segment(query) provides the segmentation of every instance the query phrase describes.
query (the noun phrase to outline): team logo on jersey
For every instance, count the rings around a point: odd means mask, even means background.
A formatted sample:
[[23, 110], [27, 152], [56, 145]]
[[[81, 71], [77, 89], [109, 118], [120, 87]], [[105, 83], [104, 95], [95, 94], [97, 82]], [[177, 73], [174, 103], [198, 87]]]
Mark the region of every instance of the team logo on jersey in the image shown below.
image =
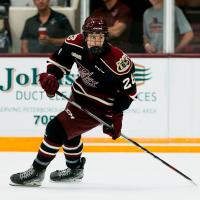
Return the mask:
[[79, 34], [74, 34], [76, 35], [69, 35], [67, 38], [67, 40], [75, 40], [78, 35]]
[[99, 82], [95, 81], [92, 77], [92, 76], [94, 73], [95, 72], [91, 72], [80, 64], [79, 62], [78, 64], [78, 69], [83, 82], [88, 86], [90, 87], [97, 88], [97, 86]]
[[129, 58], [124, 54], [120, 59], [117, 63], [116, 61], [117, 69], [117, 71], [121, 73], [121, 72], [125, 72], [127, 70], [131, 67], [131, 62]]
[[82, 56], [74, 52], [72, 52], [71, 55], [76, 58], [80, 60], [82, 60]]

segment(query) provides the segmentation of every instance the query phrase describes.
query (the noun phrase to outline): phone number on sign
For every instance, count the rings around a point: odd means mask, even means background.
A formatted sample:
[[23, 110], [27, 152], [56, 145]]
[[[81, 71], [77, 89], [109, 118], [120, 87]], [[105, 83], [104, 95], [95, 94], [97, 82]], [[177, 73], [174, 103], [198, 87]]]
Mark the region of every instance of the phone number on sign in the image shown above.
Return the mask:
[[47, 123], [52, 120], [55, 116], [53, 115], [49, 116], [45, 115], [35, 115], [33, 116], [35, 120], [35, 125], [39, 125], [40, 124], [45, 125], [49, 124]]

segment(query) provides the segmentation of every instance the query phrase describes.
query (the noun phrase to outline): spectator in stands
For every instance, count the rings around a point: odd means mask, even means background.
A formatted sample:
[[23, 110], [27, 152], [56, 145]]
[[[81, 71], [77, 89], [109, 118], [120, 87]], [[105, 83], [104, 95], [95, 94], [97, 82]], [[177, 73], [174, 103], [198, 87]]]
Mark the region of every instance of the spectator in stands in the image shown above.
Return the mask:
[[8, 18], [8, 13], [10, 4], [10, 0], [1, 0], [0, 3], [0, 53], [8, 53], [12, 43], [10, 29]]
[[131, 45], [129, 40], [130, 36], [130, 27], [132, 23], [132, 17], [131, 12], [128, 6], [124, 4], [119, 0], [102, 0], [104, 5], [101, 7], [93, 11], [91, 15], [94, 16], [99, 17], [103, 17], [106, 22], [108, 26], [109, 35], [110, 39], [109, 42], [126, 52], [130, 52], [131, 50]]
[[[144, 47], [147, 53], [162, 53], [163, 51], [163, 0], [149, 0], [153, 7], [152, 7], [148, 9], [144, 12], [143, 21], [143, 33]], [[192, 28], [184, 15], [180, 8], [176, 7], [175, 8], [175, 42], [176, 46], [175, 48], [175, 52], [181, 52], [184, 47], [192, 40], [193, 36]], [[180, 41], [178, 41], [178, 37], [180, 37]]]
[[[53, 52], [64, 42], [65, 38], [71, 34], [75, 33], [74, 32], [70, 23], [66, 16], [60, 13], [55, 11], [50, 8], [50, 0], [33, 0], [35, 5], [38, 9], [38, 13], [34, 16], [27, 19], [25, 23], [24, 29], [21, 36], [21, 53], [48, 53]], [[42, 26], [43, 30], [43, 34], [39, 34], [39, 30]]]

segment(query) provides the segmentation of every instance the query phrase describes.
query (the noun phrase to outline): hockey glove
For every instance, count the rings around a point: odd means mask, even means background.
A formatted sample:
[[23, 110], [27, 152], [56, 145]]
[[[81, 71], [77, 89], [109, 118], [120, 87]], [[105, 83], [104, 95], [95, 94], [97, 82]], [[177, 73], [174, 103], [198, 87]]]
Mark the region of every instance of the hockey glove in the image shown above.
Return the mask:
[[120, 137], [121, 133], [122, 123], [123, 116], [123, 112], [117, 113], [115, 114], [111, 112], [112, 113], [107, 114], [106, 116], [108, 121], [111, 122], [113, 127], [111, 128], [106, 127], [108, 126], [103, 125], [103, 131], [106, 135], [107, 134], [112, 137], [113, 140], [118, 139], [116, 138]]
[[44, 90], [46, 93], [48, 97], [53, 97], [55, 96], [55, 92], [58, 90], [59, 86], [58, 80], [57, 79], [54, 75], [47, 73], [42, 73], [40, 74], [39, 75], [39, 81], [41, 85], [41, 86]]

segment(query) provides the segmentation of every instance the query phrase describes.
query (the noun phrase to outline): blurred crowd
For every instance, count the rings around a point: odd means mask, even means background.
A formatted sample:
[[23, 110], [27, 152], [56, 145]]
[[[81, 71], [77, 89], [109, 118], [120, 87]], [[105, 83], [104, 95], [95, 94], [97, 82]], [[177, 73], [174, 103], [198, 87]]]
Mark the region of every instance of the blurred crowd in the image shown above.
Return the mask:
[[[96, 0], [94, 1], [90, 0], [90, 15], [103, 17], [106, 21], [109, 28], [109, 42], [120, 48], [127, 53], [147, 53], [152, 54], [165, 52], [163, 45], [164, 19], [164, 0]], [[67, 16], [58, 12], [53, 9], [53, 6], [69, 7], [72, 0], [4, 0], [0, 0], [0, 53], [12, 53], [13, 44], [11, 30], [15, 28], [9, 26], [9, 10], [10, 6], [35, 6], [37, 9], [37, 14], [27, 18], [20, 36], [20, 52], [14, 52], [17, 53], [51, 53], [63, 43], [66, 37], [81, 30], [74, 30]], [[176, 0], [175, 3], [176, 3], [174, 13], [174, 37], [175, 41], [174, 48], [175, 49], [174, 53], [200, 53], [200, 0]]]

